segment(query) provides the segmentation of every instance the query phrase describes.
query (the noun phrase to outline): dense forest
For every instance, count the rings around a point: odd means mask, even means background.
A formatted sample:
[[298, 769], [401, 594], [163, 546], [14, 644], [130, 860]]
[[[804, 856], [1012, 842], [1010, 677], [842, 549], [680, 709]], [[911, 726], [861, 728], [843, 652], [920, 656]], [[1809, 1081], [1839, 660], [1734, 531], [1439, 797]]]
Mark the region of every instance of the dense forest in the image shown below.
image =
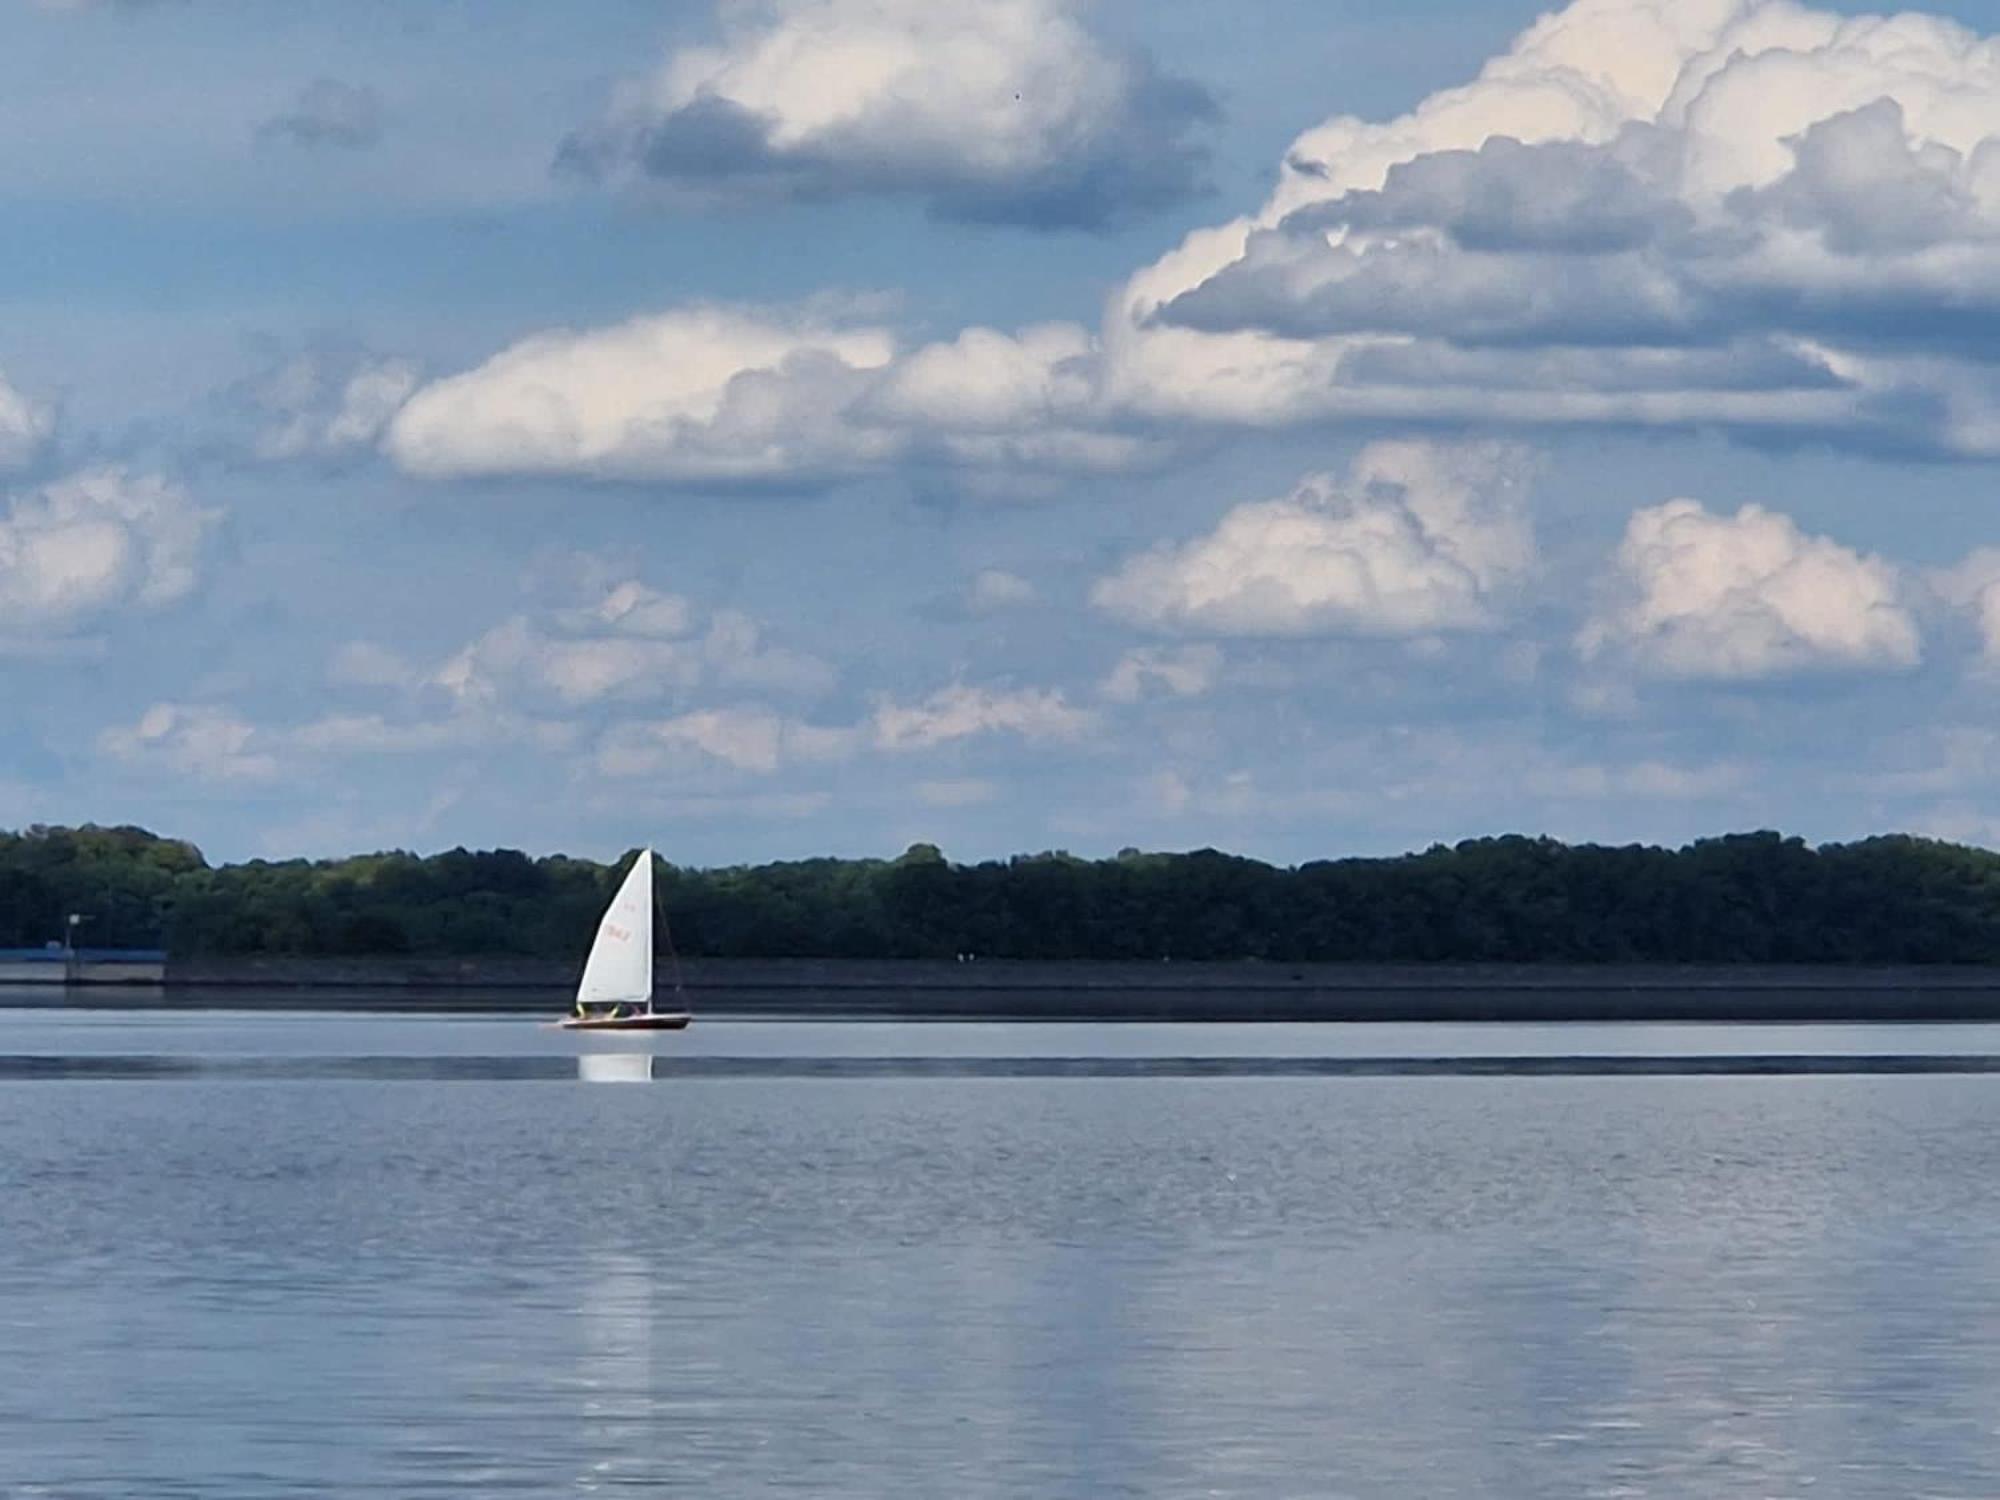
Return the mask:
[[[1816, 847], [1769, 832], [1704, 839], [1684, 848], [1569, 846], [1547, 838], [1491, 837], [1395, 858], [1348, 858], [1281, 868], [1213, 851], [1123, 854], [1095, 862], [1056, 852], [963, 866], [920, 844], [894, 860], [817, 860], [704, 870], [658, 867], [658, 895], [674, 945], [682, 955], [954, 958], [1592, 962], [2000, 962], [2000, 854], [1901, 835]], [[580, 955], [620, 870], [562, 856], [535, 859], [511, 850], [210, 865], [194, 846], [133, 828], [37, 828], [0, 836], [0, 945], [37, 946], [60, 937], [67, 913], [82, 913], [84, 946], [166, 947], [174, 955]]]

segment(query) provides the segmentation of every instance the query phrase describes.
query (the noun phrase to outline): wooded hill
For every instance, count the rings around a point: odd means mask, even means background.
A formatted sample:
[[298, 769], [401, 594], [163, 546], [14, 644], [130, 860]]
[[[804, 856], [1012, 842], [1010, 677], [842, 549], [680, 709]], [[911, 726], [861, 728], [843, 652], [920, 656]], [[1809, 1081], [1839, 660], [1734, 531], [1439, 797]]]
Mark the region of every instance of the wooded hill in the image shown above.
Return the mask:
[[[961, 866], [920, 844], [894, 860], [815, 860], [702, 870], [659, 866], [658, 897], [677, 951], [688, 956], [1342, 961], [2000, 963], [2000, 853], [1898, 835], [1817, 847], [1767, 831], [1702, 840], [1684, 848], [1574, 846], [1528, 836], [1480, 839], [1400, 857], [1338, 859], [1282, 868], [1209, 850], [1180, 854], [1127, 852], [1096, 862], [1054, 852]], [[535, 859], [507, 849], [211, 866], [194, 846], [134, 828], [36, 828], [0, 836], [0, 946], [35, 946], [60, 937], [67, 912], [84, 913], [83, 945], [165, 947], [174, 955], [580, 956], [620, 870], [563, 856]]]

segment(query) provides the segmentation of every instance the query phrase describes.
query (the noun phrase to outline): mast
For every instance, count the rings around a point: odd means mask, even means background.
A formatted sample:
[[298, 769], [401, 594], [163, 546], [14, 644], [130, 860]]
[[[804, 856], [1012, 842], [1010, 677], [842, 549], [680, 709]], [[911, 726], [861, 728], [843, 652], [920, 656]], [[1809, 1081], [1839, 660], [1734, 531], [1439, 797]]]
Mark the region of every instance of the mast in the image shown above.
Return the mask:
[[657, 894], [656, 885], [655, 914], [666, 949], [672, 979], [674, 1000], [677, 1009], [683, 1011], [688, 1009], [685, 999], [681, 971], [665, 907], [664, 897]]

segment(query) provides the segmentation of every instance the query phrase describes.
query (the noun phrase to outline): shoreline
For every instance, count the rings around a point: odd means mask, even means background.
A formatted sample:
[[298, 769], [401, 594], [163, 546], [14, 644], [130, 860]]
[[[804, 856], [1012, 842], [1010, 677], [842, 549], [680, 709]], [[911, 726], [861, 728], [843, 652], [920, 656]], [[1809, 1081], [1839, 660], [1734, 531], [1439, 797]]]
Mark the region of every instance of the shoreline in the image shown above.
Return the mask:
[[[680, 960], [678, 974], [689, 991], [748, 993], [807, 991], [1018, 993], [1314, 993], [1479, 991], [1906, 990], [2000, 993], [2000, 965], [1603, 964], [1182, 962], [1114, 960], [887, 960], [824, 958], [704, 958]], [[563, 989], [574, 985], [581, 961], [509, 958], [257, 958], [170, 959], [165, 966], [166, 987]], [[658, 988], [671, 988], [677, 968], [664, 960], [655, 968]]]
[[[915, 1021], [1418, 1022], [2000, 1022], [2000, 967], [1947, 966], [1894, 968], [1745, 965], [1395, 965], [979, 961], [709, 960], [681, 964], [685, 996], [697, 1015]], [[564, 1009], [576, 981], [575, 964], [531, 960], [210, 959], [169, 962], [164, 984], [83, 983], [66, 986], [0, 986], [0, 1007], [292, 1010], [534, 1014]], [[673, 971], [662, 964], [657, 992], [672, 993]]]

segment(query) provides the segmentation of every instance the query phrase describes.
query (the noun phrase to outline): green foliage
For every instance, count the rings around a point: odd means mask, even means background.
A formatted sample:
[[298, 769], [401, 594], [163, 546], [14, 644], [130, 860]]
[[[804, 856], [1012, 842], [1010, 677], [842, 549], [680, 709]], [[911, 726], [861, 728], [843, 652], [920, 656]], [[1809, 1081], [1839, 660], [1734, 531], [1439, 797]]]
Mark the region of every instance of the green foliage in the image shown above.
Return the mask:
[[[1283, 869], [1209, 850], [1086, 861], [1058, 851], [972, 865], [952, 865], [933, 845], [916, 844], [894, 860], [818, 860], [704, 870], [660, 866], [657, 889], [678, 949], [689, 956], [1401, 961], [2000, 963], [2000, 854], [1905, 836], [1818, 847], [1765, 831], [1699, 841], [1685, 848], [1567, 846], [1547, 838], [1492, 837], [1393, 859], [1342, 859]], [[133, 828], [36, 828], [0, 836], [0, 946], [32, 946], [61, 937], [67, 912], [86, 913], [85, 943], [106, 946], [164, 946], [177, 955], [580, 955], [622, 870], [559, 856], [535, 860], [517, 851], [382, 852], [342, 860], [209, 866], [196, 848]]]

